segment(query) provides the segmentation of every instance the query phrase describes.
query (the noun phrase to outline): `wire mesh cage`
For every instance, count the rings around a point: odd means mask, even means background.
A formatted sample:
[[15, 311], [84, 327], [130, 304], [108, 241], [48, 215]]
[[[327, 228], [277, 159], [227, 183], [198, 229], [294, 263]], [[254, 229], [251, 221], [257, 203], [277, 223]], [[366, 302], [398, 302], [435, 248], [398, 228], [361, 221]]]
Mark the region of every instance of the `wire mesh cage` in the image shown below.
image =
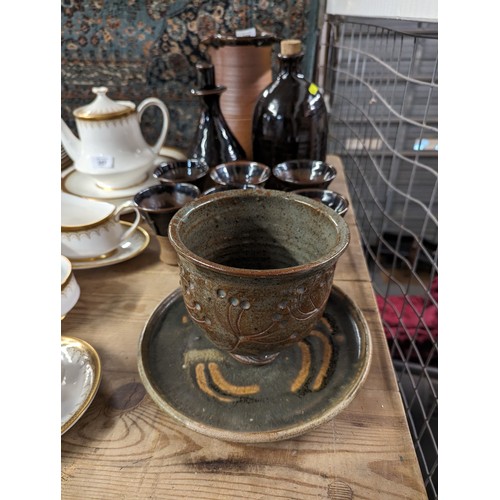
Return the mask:
[[429, 498], [437, 498], [437, 477], [438, 451], [437, 426], [438, 404], [437, 385], [438, 345], [437, 339], [438, 271], [438, 108], [438, 49], [437, 23], [342, 16], [328, 14], [320, 37], [315, 77], [323, 89], [329, 106], [329, 153], [339, 156], [343, 162], [352, 202], [383, 324], [407, 417]]

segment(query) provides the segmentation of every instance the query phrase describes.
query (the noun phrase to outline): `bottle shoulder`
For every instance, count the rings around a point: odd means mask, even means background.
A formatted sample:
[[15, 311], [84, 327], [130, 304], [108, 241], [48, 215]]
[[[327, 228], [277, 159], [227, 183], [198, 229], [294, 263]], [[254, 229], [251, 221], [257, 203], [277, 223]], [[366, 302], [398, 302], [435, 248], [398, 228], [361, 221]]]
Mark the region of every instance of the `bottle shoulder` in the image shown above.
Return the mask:
[[317, 87], [306, 82], [306, 85], [302, 85], [287, 84], [282, 86], [270, 87], [267, 92], [263, 92], [257, 101], [255, 107], [254, 118], [257, 119], [259, 115], [267, 114], [276, 118], [281, 115], [300, 114], [327, 114], [326, 104], [322, 95], [317, 88]]
[[286, 74], [279, 74], [274, 81], [270, 83], [263, 93], [267, 91], [267, 93], [273, 93], [282, 89], [296, 89], [309, 86], [309, 82], [300, 74], [292, 73]]
[[259, 101], [282, 98], [288, 101], [292, 100], [296, 101], [299, 99], [303, 100], [310, 99], [323, 100], [322, 94], [318, 87], [314, 83], [309, 81], [299, 74], [289, 74], [285, 77], [278, 77], [262, 91]]

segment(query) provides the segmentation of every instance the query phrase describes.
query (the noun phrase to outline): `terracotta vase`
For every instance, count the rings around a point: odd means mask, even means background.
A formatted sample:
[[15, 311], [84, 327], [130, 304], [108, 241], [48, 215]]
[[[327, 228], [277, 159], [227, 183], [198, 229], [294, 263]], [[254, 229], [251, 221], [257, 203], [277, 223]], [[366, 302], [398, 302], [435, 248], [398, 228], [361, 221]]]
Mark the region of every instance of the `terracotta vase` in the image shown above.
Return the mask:
[[207, 38], [202, 42], [209, 46], [208, 53], [215, 68], [219, 83], [228, 89], [221, 97], [221, 109], [232, 131], [246, 152], [247, 159], [252, 159], [252, 122], [255, 103], [263, 90], [272, 82], [272, 45], [280, 39], [268, 34], [259, 34], [261, 35], [239, 37], [227, 35], [217, 35]]

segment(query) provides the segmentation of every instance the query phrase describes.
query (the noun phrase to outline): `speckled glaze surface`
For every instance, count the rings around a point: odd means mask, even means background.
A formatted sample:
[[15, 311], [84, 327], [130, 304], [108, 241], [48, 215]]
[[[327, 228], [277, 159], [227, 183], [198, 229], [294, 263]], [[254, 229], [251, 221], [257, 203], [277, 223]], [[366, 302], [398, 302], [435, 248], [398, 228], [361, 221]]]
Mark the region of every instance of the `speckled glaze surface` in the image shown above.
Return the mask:
[[285, 351], [273, 363], [263, 366], [243, 365], [225, 353], [213, 347], [196, 323], [190, 319], [179, 288], [159, 304], [144, 327], [139, 343], [138, 364], [139, 374], [148, 393], [162, 410], [194, 431], [222, 440], [249, 443], [267, 442], [287, 439], [304, 433], [331, 419], [345, 408], [353, 399], [362, 385], [368, 372], [371, 358], [371, 336], [363, 315], [350, 298], [335, 286], [331, 290], [323, 316], [319, 318], [309, 336]]
[[349, 244], [349, 228], [342, 218], [326, 207], [306, 198], [289, 193], [270, 190], [233, 190], [200, 198], [182, 209], [173, 217], [169, 227], [169, 237], [178, 255], [181, 287], [188, 314], [217, 347], [245, 363], [262, 364], [272, 362], [282, 350], [306, 337], [321, 316], [328, 299], [337, 262]]

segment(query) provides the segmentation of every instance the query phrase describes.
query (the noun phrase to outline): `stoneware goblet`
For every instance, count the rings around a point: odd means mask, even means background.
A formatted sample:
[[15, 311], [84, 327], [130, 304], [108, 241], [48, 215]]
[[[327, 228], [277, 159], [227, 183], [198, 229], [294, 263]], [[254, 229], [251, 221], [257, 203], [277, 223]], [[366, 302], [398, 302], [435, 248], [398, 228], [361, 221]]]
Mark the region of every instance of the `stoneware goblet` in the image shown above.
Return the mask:
[[349, 244], [349, 229], [343, 218], [326, 206], [304, 197], [281, 191], [256, 189], [227, 191], [200, 198], [178, 211], [171, 220], [169, 227], [170, 242], [178, 255], [181, 287], [185, 304], [191, 318], [217, 347], [245, 364], [265, 364], [273, 361], [282, 350], [298, 342], [308, 335], [322, 315], [330, 294], [336, 263]]

